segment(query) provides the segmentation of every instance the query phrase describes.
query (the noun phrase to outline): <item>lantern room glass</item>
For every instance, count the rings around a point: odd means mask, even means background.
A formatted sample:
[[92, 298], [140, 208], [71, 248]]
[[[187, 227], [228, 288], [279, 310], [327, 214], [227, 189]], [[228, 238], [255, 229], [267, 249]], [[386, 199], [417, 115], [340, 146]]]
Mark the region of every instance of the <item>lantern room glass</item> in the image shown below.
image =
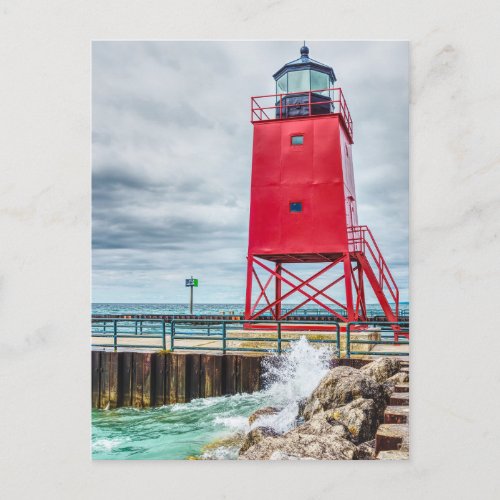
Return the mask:
[[307, 91], [310, 91], [310, 70], [301, 70], [299, 71], [293, 71], [288, 73], [288, 92], [291, 93]]
[[286, 73], [276, 81], [276, 94], [282, 94], [300, 92], [307, 92], [317, 90], [322, 91], [317, 93], [328, 97], [331, 93], [327, 89], [332, 87], [332, 82], [330, 76], [326, 73], [309, 69], [307, 70], [289, 71]]
[[317, 93], [327, 96], [329, 95], [329, 91], [324, 89], [331, 88], [331, 83], [329, 75], [325, 73], [320, 72], [311, 70], [311, 90], [320, 90], [322, 91]]
[[279, 94], [283, 93], [287, 93], [287, 73], [285, 73], [281, 78], [277, 80], [276, 85], [276, 93]]

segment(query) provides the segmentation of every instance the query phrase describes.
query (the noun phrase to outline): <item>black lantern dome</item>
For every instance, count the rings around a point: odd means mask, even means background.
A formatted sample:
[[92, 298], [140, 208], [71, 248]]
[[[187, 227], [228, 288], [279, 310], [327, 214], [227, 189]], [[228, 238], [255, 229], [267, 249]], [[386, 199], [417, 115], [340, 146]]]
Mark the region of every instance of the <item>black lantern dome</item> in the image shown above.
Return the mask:
[[[334, 87], [336, 80], [334, 69], [309, 57], [309, 48], [304, 44], [300, 50], [301, 57], [288, 63], [273, 75], [276, 82], [276, 94], [288, 94], [277, 98], [277, 106], [282, 99], [282, 105], [286, 107], [280, 111], [282, 118], [297, 116], [303, 116], [311, 114], [324, 114], [332, 112], [331, 104], [327, 101], [332, 101], [330, 89]], [[310, 100], [314, 103], [311, 107], [305, 104]]]

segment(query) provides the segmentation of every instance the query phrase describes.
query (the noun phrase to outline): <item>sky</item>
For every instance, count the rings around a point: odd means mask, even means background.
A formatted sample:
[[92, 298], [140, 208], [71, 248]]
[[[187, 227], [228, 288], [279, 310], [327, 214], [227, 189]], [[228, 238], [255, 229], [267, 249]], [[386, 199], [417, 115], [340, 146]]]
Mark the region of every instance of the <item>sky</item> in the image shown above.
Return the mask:
[[[183, 280], [192, 275], [200, 279], [195, 300], [200, 303], [244, 303], [246, 264], [252, 144], [252, 126], [250, 122], [250, 96], [275, 93], [272, 75], [286, 62], [298, 58], [302, 41], [235, 42], [99, 41], [92, 44], [92, 224], [93, 302], [158, 303], [185, 303], [189, 298]], [[349, 105], [354, 124], [353, 155], [359, 222], [370, 227], [398, 284], [402, 301], [408, 300], [408, 44], [404, 42], [329, 42], [307, 41], [311, 58], [332, 66]]]

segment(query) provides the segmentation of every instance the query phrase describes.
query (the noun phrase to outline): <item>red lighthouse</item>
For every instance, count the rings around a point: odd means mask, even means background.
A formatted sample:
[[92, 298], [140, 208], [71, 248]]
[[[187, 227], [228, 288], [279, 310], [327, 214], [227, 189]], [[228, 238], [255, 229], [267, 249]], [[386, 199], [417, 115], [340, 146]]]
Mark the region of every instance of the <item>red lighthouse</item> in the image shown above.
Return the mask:
[[[360, 321], [366, 319], [365, 282], [370, 285], [387, 319], [397, 322], [399, 297], [398, 288], [369, 229], [358, 225], [352, 156], [353, 130], [351, 117], [341, 89], [335, 87], [336, 78], [333, 69], [309, 57], [309, 49], [304, 46], [299, 59], [286, 64], [273, 76], [276, 82], [276, 94], [251, 98], [251, 120], [254, 127], [245, 319], [262, 319], [269, 316], [281, 321], [307, 304], [315, 305], [339, 321]], [[284, 301], [295, 304], [286, 310], [282, 307]], [[301, 267], [307, 269], [308, 274], [299, 276]]]

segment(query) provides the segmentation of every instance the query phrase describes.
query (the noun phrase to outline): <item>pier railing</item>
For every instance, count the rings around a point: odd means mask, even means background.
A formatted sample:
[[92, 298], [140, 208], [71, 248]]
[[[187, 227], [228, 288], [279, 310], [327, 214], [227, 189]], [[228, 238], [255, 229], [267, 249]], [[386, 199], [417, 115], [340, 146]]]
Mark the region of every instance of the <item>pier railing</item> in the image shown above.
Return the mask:
[[[92, 324], [91, 333], [93, 341], [91, 347], [101, 347], [108, 348], [112, 347], [116, 351], [118, 347], [139, 349], [143, 348], [150, 349], [161, 349], [166, 350], [167, 346], [167, 336], [170, 332], [170, 322], [164, 319], [153, 319], [133, 318], [129, 319], [117, 318], [92, 318]], [[121, 339], [141, 339], [139, 338], [148, 339], [147, 343], [122, 343], [118, 341]], [[94, 339], [105, 339], [109, 341], [105, 343], [94, 342]], [[152, 343], [148, 341], [151, 339], [158, 339], [157, 343]]]
[[[218, 322], [214, 321], [198, 327], [198, 331], [193, 332], [193, 322], [188, 320], [182, 321], [174, 320], [171, 326], [171, 351], [178, 350], [210, 350], [226, 352], [255, 352], [280, 353], [286, 350], [286, 345], [299, 339], [300, 333], [294, 331], [286, 330], [286, 321], [246, 320], [235, 320]], [[334, 346], [337, 351], [340, 345], [340, 327], [339, 323], [332, 321], [327, 323], [331, 330], [322, 330], [320, 335], [314, 336], [308, 335], [310, 343], [328, 344]], [[189, 345], [181, 345], [192, 340], [218, 341], [219, 345], [204, 345], [193, 347]], [[303, 325], [304, 330], [314, 330], [314, 325], [310, 322], [294, 322], [294, 325]], [[252, 325], [252, 332], [245, 332], [245, 327]], [[263, 329], [259, 333], [259, 324]], [[324, 329], [325, 322], [320, 322]]]
[[[409, 356], [409, 350], [402, 350], [400, 346], [409, 346], [409, 322], [405, 321], [391, 322], [349, 322], [346, 326], [346, 358], [350, 358], [351, 355], [376, 356]], [[368, 339], [361, 339], [353, 338], [351, 334], [367, 333], [374, 332], [380, 330], [380, 340]], [[376, 346], [390, 346], [396, 350], [375, 348], [371, 350], [363, 351], [351, 348], [356, 345], [367, 345]], [[404, 340], [398, 338], [403, 336]]]
[[[405, 348], [409, 343], [409, 321], [389, 322], [379, 321], [339, 323], [334, 321], [314, 323], [310, 321], [293, 322], [295, 330], [290, 329], [290, 323], [286, 321], [246, 320], [208, 320], [190, 319], [176, 320], [133, 318], [126, 319], [116, 318], [92, 318], [92, 347], [116, 350], [121, 349], [139, 349], [181, 351], [216, 351], [224, 353], [233, 352], [277, 353], [286, 351], [290, 343], [299, 339], [303, 332], [307, 331], [306, 339], [313, 344], [326, 344], [334, 347], [336, 357], [341, 357], [341, 348], [347, 358], [354, 356], [406, 356], [410, 353]], [[360, 345], [372, 345], [372, 350], [361, 350]], [[322, 332], [314, 331], [316, 325], [322, 325]], [[370, 333], [381, 333], [370, 340]], [[296, 324], [304, 326], [296, 328]], [[253, 329], [245, 329], [251, 325]], [[263, 328], [259, 332], [259, 324]]]
[[[177, 350], [233, 352], [251, 352], [280, 353], [286, 350], [286, 346], [300, 337], [298, 333], [286, 329], [286, 321], [247, 320], [200, 320], [196, 319], [174, 320], [133, 318], [129, 319], [105, 318], [92, 318], [92, 348], [111, 348], [116, 351], [120, 348]], [[293, 325], [302, 324], [305, 330], [314, 330], [314, 324], [322, 324], [321, 334], [314, 336], [309, 335], [308, 342], [313, 343], [330, 344], [337, 349], [340, 345], [340, 325], [335, 321], [313, 323], [309, 321], [297, 322]], [[135, 339], [134, 343], [122, 343], [120, 339]], [[251, 324], [253, 327], [251, 333], [244, 329]], [[258, 325], [262, 325], [263, 331], [259, 332]]]

